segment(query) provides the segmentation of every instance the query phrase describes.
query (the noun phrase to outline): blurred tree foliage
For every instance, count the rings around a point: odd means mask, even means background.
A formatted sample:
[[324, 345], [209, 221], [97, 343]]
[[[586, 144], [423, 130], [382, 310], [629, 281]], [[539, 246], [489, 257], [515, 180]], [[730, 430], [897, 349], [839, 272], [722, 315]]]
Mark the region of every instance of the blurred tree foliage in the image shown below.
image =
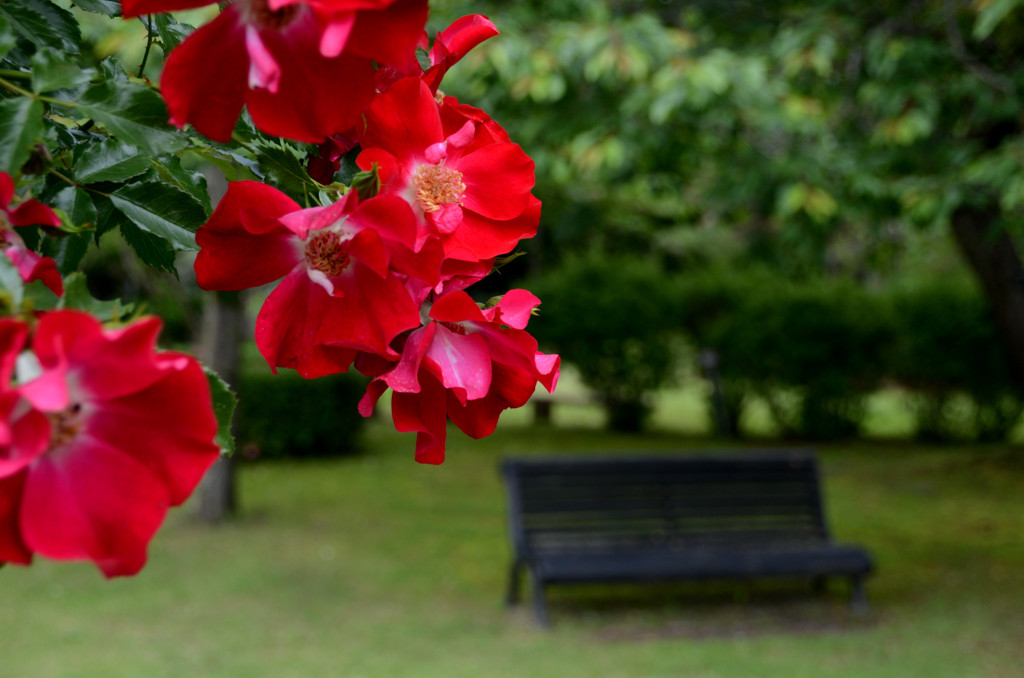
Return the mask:
[[[483, 0], [473, 7], [496, 21], [504, 33], [472, 54], [449, 81], [448, 93], [489, 110], [537, 160], [538, 196], [545, 201], [544, 224], [525, 265], [549, 270], [567, 253], [589, 249], [646, 256], [650, 266], [667, 274], [724, 259], [739, 267], [765, 263], [798, 282], [840, 273], [861, 281], [885, 279], [900, 274], [918, 229], [953, 234], [961, 254], [980, 280], [1019, 386], [1024, 383], [1024, 278], [1014, 244], [1024, 213], [1024, 0], [784, 0], [768, 3], [751, 0], [577, 0], [507, 3]], [[435, 1], [437, 29], [463, 9], [455, 0]]]

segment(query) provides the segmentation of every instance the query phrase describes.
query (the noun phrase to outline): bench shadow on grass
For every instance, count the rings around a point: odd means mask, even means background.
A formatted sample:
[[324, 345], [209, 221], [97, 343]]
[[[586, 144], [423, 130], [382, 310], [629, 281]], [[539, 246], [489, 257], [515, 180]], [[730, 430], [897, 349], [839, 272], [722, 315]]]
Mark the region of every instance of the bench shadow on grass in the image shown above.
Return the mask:
[[[671, 638], [706, 639], [731, 639], [777, 635], [839, 634], [873, 629], [880, 622], [876, 608], [859, 615], [850, 609], [846, 581], [830, 581], [826, 590], [816, 593], [808, 582], [783, 581], [775, 582], [697, 582], [659, 585], [565, 586], [551, 587], [548, 593], [549, 608], [554, 625], [573, 625], [593, 633], [602, 640], [613, 641], [657, 640]], [[522, 614], [529, 614], [529, 606], [524, 604]]]

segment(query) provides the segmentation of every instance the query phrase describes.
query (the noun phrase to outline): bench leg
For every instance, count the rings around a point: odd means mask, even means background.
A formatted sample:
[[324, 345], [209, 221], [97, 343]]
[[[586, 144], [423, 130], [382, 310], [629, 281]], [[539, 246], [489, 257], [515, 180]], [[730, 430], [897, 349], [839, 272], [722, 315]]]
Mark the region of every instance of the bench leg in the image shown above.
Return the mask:
[[509, 573], [509, 577], [505, 605], [510, 606], [517, 604], [520, 598], [520, 593], [521, 563], [518, 561], [513, 561]]
[[860, 576], [851, 577], [851, 593], [850, 604], [851, 610], [854, 614], [859, 616], [867, 613], [869, 608], [864, 585], [864, 578]]
[[530, 572], [531, 584], [532, 607], [535, 621], [540, 626], [544, 628], [550, 627], [551, 624], [547, 606], [543, 581], [531, 570]]

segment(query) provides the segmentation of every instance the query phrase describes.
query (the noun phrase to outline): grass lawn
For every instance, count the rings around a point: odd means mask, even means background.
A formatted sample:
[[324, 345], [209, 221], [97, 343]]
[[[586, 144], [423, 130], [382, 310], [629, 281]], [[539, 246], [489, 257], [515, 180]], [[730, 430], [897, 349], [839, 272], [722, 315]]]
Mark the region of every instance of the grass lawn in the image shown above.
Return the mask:
[[554, 629], [536, 629], [525, 608], [508, 611], [501, 604], [508, 561], [503, 494], [495, 468], [500, 456], [568, 450], [665, 449], [717, 445], [673, 430], [629, 439], [591, 427], [531, 427], [528, 413], [514, 413], [493, 438], [473, 442], [453, 430], [446, 464], [431, 468], [413, 463], [411, 437], [394, 433], [381, 418], [370, 423], [364, 456], [332, 462], [246, 464], [239, 475], [242, 517], [219, 529], [195, 524], [184, 509], [174, 513], [151, 546], [150, 562], [138, 577], [106, 582], [91, 565], [38, 561], [33, 567], [0, 569], [0, 677], [352, 677], [536, 678], [865, 676], [951, 678], [1021, 676], [1024, 649], [1024, 453], [1008, 447], [929, 447], [879, 442], [820, 447], [831, 524], [838, 539], [865, 543], [876, 556], [878, 571], [867, 583], [873, 612], [863, 620], [849, 615], [841, 581], [825, 597], [812, 596], [803, 582], [784, 585], [554, 588], [550, 594]]

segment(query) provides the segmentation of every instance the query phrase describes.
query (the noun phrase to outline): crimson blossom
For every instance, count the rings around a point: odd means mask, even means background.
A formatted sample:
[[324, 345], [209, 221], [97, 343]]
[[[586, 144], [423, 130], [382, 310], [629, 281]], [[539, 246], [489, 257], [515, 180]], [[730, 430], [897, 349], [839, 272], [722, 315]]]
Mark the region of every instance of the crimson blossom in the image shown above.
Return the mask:
[[445, 293], [430, 305], [427, 323], [407, 336], [398, 364], [386, 366], [378, 361], [366, 360], [367, 372], [380, 372], [369, 385], [358, 409], [363, 416], [371, 415], [380, 396], [390, 387], [394, 392], [391, 403], [393, 421], [398, 432], [416, 432], [416, 460], [422, 463], [440, 464], [444, 461], [447, 423], [449, 419], [464, 432], [475, 439], [492, 434], [502, 411], [524, 405], [534, 393], [538, 382], [553, 393], [559, 375], [560, 357], [537, 351], [537, 341], [524, 329], [540, 300], [527, 290], [515, 289], [505, 294], [494, 307], [481, 309], [464, 290]]
[[14, 228], [33, 225], [56, 227], [61, 225], [60, 219], [52, 209], [33, 199], [22, 201], [15, 207], [10, 207], [14, 196], [14, 182], [10, 175], [0, 171], [0, 246], [8, 258], [17, 269], [22, 279], [26, 283], [39, 280], [58, 296], [63, 295], [63, 282], [54, 260], [48, 257], [42, 257], [29, 249]]
[[446, 129], [440, 108], [429, 86], [420, 78], [404, 78], [375, 98], [366, 114], [366, 126], [359, 139], [362, 149], [356, 161], [362, 170], [378, 169], [382, 193], [401, 196], [413, 207], [419, 222], [418, 242], [434, 235], [441, 240], [446, 258], [472, 262], [485, 260], [509, 252], [519, 240], [535, 236], [539, 220], [541, 203], [531, 193], [534, 183], [534, 163], [519, 146], [495, 135], [492, 126], [480, 119], [465, 119], [457, 130]]
[[[160, 82], [172, 123], [182, 128], [187, 122], [212, 139], [227, 143], [243, 106], [247, 106], [256, 127], [269, 134], [312, 143], [353, 127], [375, 93], [375, 64], [407, 70], [415, 63], [415, 47], [422, 38], [427, 15], [427, 0], [234, 0], [211, 22], [199, 28], [168, 55]], [[125, 18], [210, 5], [211, 0], [123, 0]]]
[[233, 182], [208, 222], [197, 231], [196, 239], [201, 249], [194, 265], [199, 285], [208, 290], [241, 290], [281, 280], [260, 309], [256, 325], [256, 344], [271, 368], [294, 368], [307, 379], [347, 370], [359, 350], [398, 359], [390, 344], [397, 335], [420, 325], [420, 301], [439, 280], [441, 261], [436, 241], [416, 247], [416, 222], [410, 207], [397, 196], [379, 196], [361, 202], [354, 190], [330, 206], [303, 209], [283, 193], [256, 181]]
[[[107, 577], [136, 574], [145, 563], [147, 545], [164, 519], [168, 507], [182, 504], [217, 458], [220, 450], [214, 441], [218, 427], [205, 374], [196, 360], [184, 354], [154, 350], [161, 321], [150, 316], [118, 329], [105, 329], [89, 314], [65, 310], [44, 314], [34, 327], [30, 352], [23, 352], [29, 328], [19, 320], [0, 319], [0, 562], [29, 563], [35, 553], [61, 560], [92, 560]], [[10, 385], [16, 372], [18, 386]]]

